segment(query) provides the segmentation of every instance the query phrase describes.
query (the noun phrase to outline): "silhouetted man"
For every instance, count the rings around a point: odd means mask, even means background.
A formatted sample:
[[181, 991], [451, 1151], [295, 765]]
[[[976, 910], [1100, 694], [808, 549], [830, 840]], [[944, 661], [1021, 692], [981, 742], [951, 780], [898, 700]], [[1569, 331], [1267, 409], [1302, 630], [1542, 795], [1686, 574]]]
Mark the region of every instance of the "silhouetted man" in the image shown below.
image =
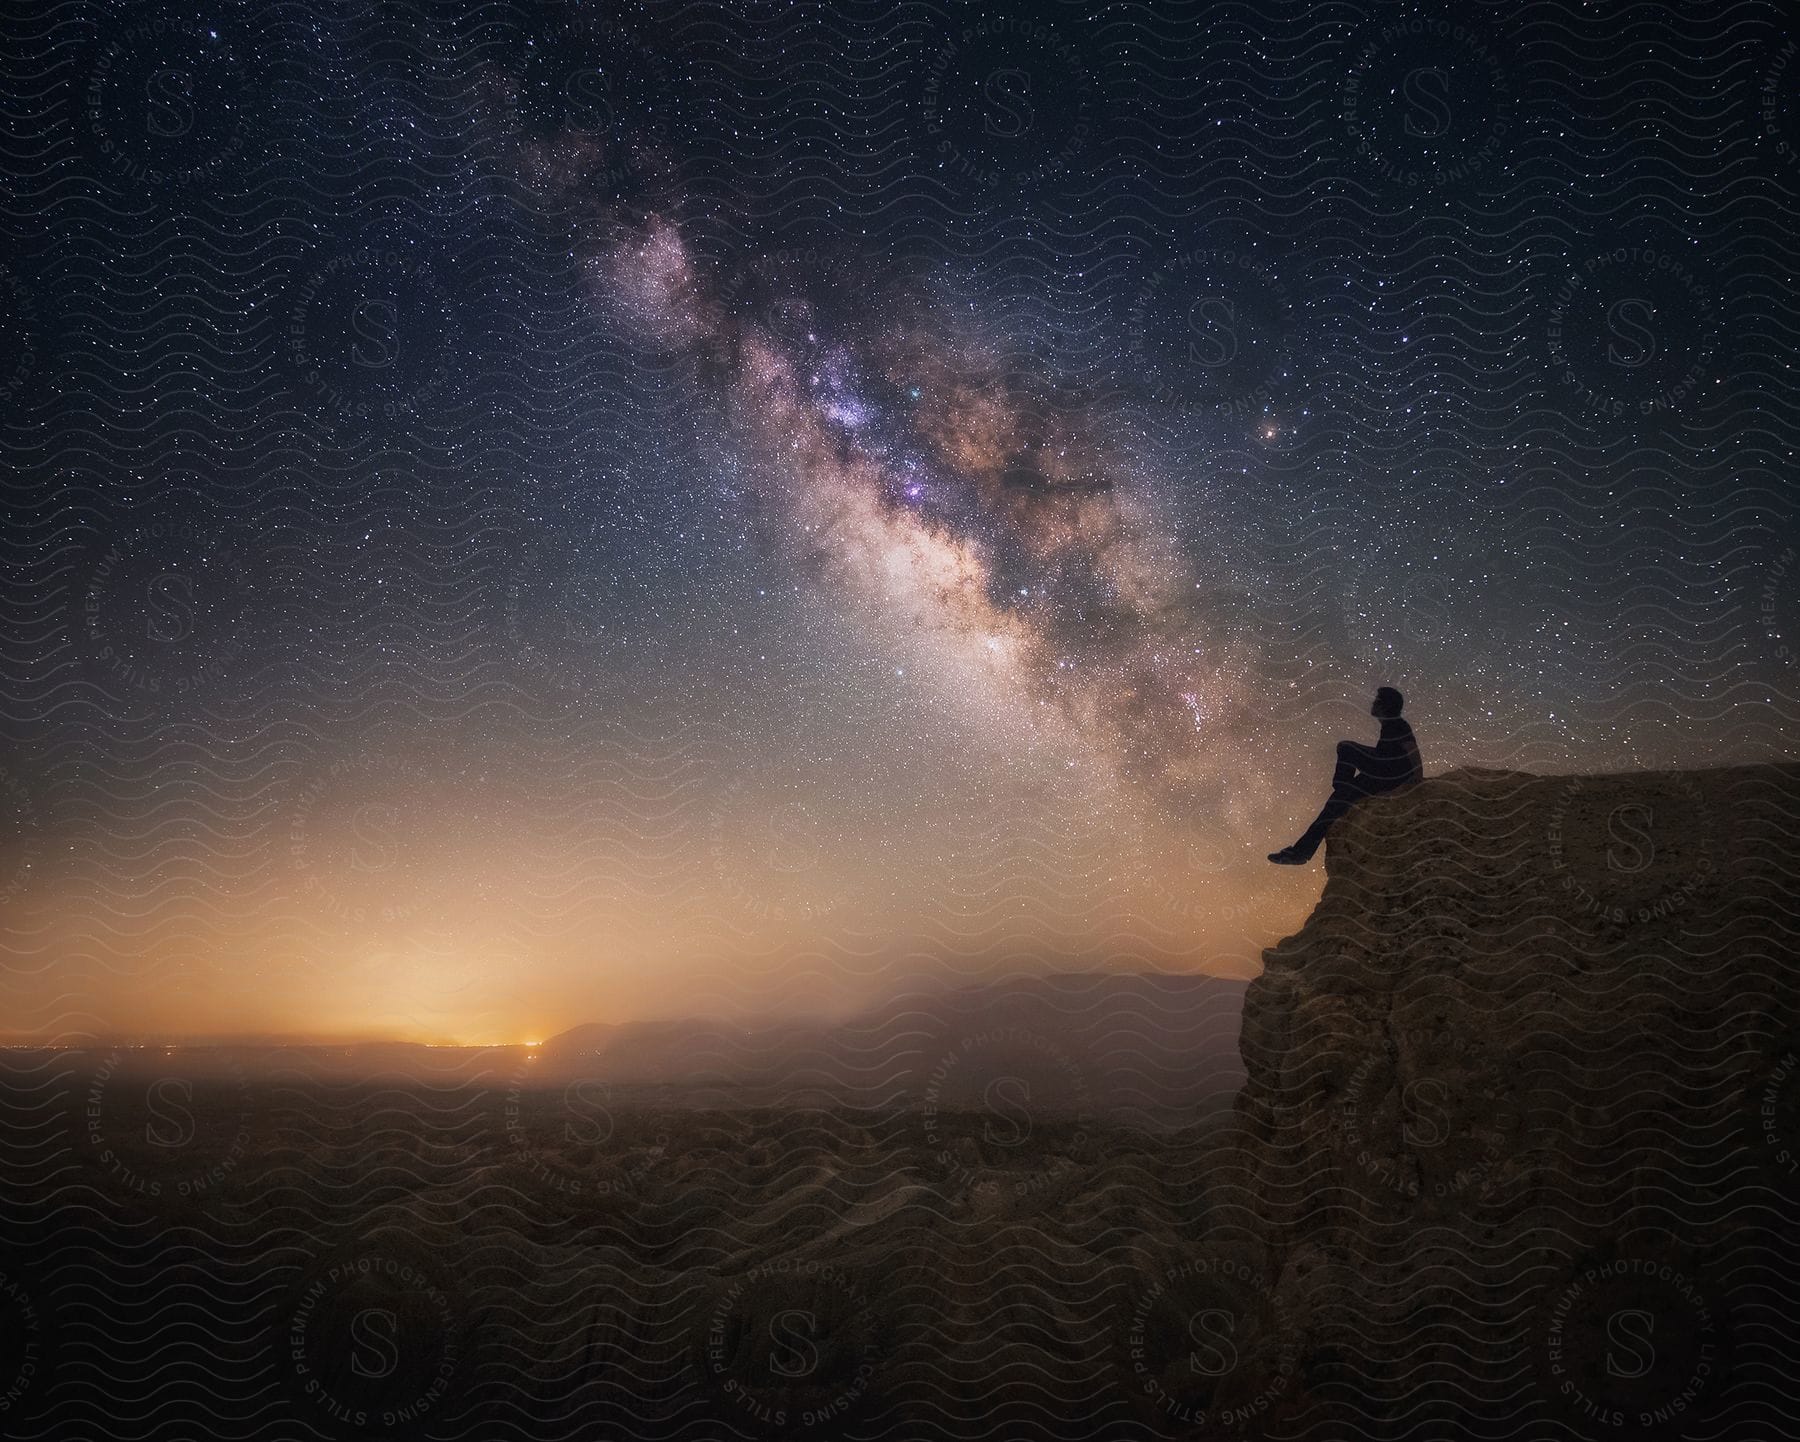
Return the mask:
[[1400, 716], [1405, 700], [1398, 690], [1385, 686], [1378, 689], [1370, 713], [1381, 721], [1379, 741], [1372, 747], [1349, 741], [1339, 741], [1331, 796], [1306, 832], [1292, 845], [1269, 855], [1270, 862], [1286, 865], [1303, 865], [1312, 858], [1333, 823], [1359, 799], [1406, 786], [1422, 780], [1422, 766], [1417, 743], [1410, 725]]

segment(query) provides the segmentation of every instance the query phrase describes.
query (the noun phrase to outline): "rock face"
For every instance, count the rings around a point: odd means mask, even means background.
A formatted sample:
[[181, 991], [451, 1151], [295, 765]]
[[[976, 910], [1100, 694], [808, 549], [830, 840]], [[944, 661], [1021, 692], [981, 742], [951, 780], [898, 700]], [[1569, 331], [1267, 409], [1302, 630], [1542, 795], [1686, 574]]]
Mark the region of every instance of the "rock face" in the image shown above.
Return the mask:
[[1260, 1415], [1280, 1435], [1767, 1436], [1800, 1371], [1800, 1191], [1795, 1034], [1800, 992], [1800, 765], [1587, 777], [1461, 770], [1355, 808], [1328, 841], [1326, 890], [1303, 930], [1270, 949], [1246, 996], [1240, 1044], [1247, 1070], [1222, 1179], [1219, 1224], [1269, 1288], [1261, 1314], [1242, 1325], [1262, 1354], [1245, 1373], [1281, 1384]]

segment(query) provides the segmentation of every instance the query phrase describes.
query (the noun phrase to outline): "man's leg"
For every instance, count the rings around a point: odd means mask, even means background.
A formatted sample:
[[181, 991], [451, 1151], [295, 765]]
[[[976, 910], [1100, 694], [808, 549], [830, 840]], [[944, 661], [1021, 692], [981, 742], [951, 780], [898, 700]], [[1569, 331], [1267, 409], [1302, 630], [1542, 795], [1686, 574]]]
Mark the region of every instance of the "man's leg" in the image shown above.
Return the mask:
[[1373, 755], [1372, 748], [1348, 741], [1339, 741], [1337, 749], [1331, 795], [1317, 816], [1298, 840], [1285, 851], [1287, 855], [1299, 863], [1311, 859], [1334, 822], [1347, 812], [1352, 804], [1371, 793], [1359, 771]]
[[1353, 803], [1371, 793], [1359, 771], [1374, 760], [1374, 748], [1348, 741], [1340, 741], [1337, 747], [1331, 795], [1313, 822], [1293, 845], [1271, 855], [1271, 860], [1281, 860], [1297, 865], [1312, 858], [1333, 823], [1349, 810]]
[[1368, 794], [1354, 779], [1336, 781], [1331, 795], [1315, 819], [1289, 850], [1301, 860], [1311, 859], [1323, 841], [1330, 827], [1350, 809], [1351, 805]]

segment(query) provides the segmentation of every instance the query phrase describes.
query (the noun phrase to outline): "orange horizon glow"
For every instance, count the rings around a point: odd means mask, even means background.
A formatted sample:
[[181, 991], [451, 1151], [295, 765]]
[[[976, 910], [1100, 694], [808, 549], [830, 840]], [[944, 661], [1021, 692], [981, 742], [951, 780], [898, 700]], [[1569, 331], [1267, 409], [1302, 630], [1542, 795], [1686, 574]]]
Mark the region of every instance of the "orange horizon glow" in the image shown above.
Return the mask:
[[[1317, 876], [1272, 875], [1255, 848], [1156, 817], [1115, 784], [1032, 735], [967, 728], [955, 749], [863, 760], [837, 777], [806, 765], [724, 758], [711, 729], [660, 739], [598, 765], [586, 796], [520, 748], [450, 765], [416, 750], [367, 751], [318, 764], [281, 795], [283, 850], [240, 875], [209, 876], [201, 905], [191, 883], [151, 885], [111, 871], [107, 852], [76, 845], [36, 858], [30, 891], [16, 900], [9, 1035], [38, 1042], [130, 1037], [221, 1044], [252, 1036], [299, 1045], [411, 1044], [461, 1048], [528, 1047], [583, 1023], [849, 1016], [917, 986], [973, 984], [1031, 972], [1108, 971], [1255, 975], [1262, 949], [1296, 928], [1317, 897]], [[640, 825], [620, 805], [668, 815], [654, 848], [608, 840]], [[908, 799], [869, 825], [867, 787]]]

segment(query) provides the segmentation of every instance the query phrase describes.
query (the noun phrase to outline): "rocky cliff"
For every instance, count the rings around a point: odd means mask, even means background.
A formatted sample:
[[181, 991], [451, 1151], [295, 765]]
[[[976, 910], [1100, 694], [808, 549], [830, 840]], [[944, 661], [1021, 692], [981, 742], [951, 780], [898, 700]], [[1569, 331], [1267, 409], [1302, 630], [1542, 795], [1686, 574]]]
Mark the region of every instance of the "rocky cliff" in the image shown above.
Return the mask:
[[1265, 972], [1247, 991], [1240, 1042], [1247, 1071], [1218, 1195], [1220, 1254], [1244, 1271], [1232, 1312], [1242, 1361], [1205, 1397], [1207, 1426], [1250, 1424], [1284, 1435], [1775, 1436], [1763, 1419], [1796, 1412], [1791, 1380], [1800, 1364], [1800, 1253], [1776, 1238], [1800, 1236], [1795, 1022], [1800, 1013], [1800, 765], [1576, 777], [1461, 770], [1355, 809], [1328, 842], [1325, 893], [1302, 931], [1265, 952]]

